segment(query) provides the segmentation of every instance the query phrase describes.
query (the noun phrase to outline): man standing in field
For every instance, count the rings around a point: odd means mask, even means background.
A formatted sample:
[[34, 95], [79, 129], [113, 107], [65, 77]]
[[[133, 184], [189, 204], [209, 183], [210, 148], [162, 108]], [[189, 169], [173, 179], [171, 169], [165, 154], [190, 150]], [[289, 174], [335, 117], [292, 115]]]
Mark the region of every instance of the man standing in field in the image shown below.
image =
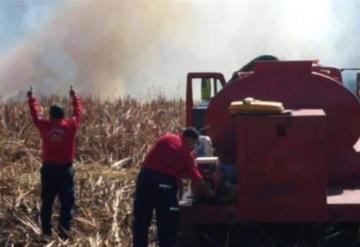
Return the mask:
[[133, 242], [133, 247], [146, 247], [148, 244], [148, 232], [153, 212], [155, 208], [158, 234], [158, 240], [160, 247], [171, 247], [175, 245], [176, 236], [178, 221], [178, 213], [179, 209], [177, 196], [178, 184], [181, 178], [186, 177], [191, 178], [194, 185], [204, 192], [206, 189], [202, 177], [198, 169], [195, 165], [192, 151], [199, 138], [199, 134], [196, 129], [191, 127], [186, 129], [180, 134], [169, 133], [159, 138], [146, 156], [137, 180], [134, 203]]
[[41, 107], [34, 96], [32, 89], [27, 92], [28, 102], [33, 120], [36, 127], [39, 131], [42, 141], [42, 156], [43, 164], [41, 168], [41, 197], [42, 201], [41, 212], [41, 219], [42, 233], [46, 236], [51, 236], [51, 221], [52, 209], [55, 197], [59, 195], [60, 202], [61, 206], [59, 220], [59, 236], [64, 239], [68, 238], [68, 233], [70, 229], [70, 225], [72, 218], [72, 212], [74, 205], [74, 179], [73, 181], [74, 172], [72, 166], [75, 150], [75, 139], [76, 131], [80, 124], [80, 120], [83, 110], [80, 98], [75, 91], [71, 88], [69, 94], [72, 100], [73, 106], [73, 118], [65, 118], [64, 113], [64, 109], [58, 105], [51, 105], [50, 110], [50, 119], [44, 119], [41, 111]]

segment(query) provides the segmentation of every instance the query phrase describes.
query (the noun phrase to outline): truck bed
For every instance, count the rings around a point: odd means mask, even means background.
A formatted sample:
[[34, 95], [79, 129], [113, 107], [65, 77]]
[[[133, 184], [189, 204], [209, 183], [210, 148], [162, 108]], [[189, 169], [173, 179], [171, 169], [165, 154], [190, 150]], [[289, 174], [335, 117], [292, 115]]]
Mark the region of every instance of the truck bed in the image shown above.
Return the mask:
[[[205, 203], [194, 203], [189, 197], [188, 199], [180, 201], [180, 212], [181, 216], [180, 219], [185, 222], [194, 223], [244, 223], [237, 219], [237, 204]], [[360, 189], [346, 189], [340, 194], [331, 195], [327, 196], [328, 222], [360, 222]]]

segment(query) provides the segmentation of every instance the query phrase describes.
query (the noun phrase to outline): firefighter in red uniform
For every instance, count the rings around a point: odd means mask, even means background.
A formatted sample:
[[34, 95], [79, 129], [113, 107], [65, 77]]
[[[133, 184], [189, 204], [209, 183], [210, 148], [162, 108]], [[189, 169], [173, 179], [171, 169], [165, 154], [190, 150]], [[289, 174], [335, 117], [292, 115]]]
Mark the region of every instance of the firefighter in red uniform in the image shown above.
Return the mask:
[[59, 195], [61, 206], [59, 220], [59, 236], [64, 239], [68, 238], [68, 233], [70, 229], [70, 225], [72, 218], [72, 212], [74, 205], [74, 183], [73, 179], [74, 173], [72, 166], [75, 150], [75, 139], [76, 131], [79, 126], [83, 109], [80, 98], [75, 91], [71, 88], [69, 93], [73, 103], [73, 118], [65, 118], [63, 108], [57, 105], [50, 106], [50, 120], [44, 118], [41, 112], [41, 107], [35, 98], [32, 89], [27, 92], [28, 102], [33, 120], [36, 127], [39, 131], [42, 141], [42, 156], [43, 164], [41, 168], [41, 197], [42, 201], [41, 212], [41, 221], [42, 231], [45, 236], [51, 236], [51, 218], [53, 203], [56, 196]]
[[169, 133], [159, 138], [146, 156], [139, 174], [137, 180], [134, 203], [133, 240], [133, 247], [146, 247], [148, 244], [148, 232], [154, 208], [156, 212], [156, 219], [158, 234], [158, 240], [160, 247], [171, 247], [175, 245], [178, 220], [178, 213], [179, 209], [177, 195], [178, 183], [182, 177], [186, 177], [191, 178], [193, 183], [200, 190], [205, 191], [206, 188], [201, 175], [194, 162], [194, 158], [192, 152], [199, 137], [198, 131], [194, 128], [187, 128], [180, 134]]

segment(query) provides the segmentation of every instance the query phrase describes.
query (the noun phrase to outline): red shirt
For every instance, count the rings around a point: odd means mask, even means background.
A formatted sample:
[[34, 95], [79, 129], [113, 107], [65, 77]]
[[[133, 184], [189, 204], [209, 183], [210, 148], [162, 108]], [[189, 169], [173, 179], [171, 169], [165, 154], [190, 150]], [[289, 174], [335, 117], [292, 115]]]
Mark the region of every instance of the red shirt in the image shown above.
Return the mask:
[[41, 108], [39, 104], [35, 98], [30, 98], [28, 102], [33, 120], [35, 125], [39, 131], [42, 139], [42, 158], [44, 163], [65, 164], [71, 164], [75, 155], [75, 137], [77, 128], [80, 124], [80, 120], [83, 110], [80, 98], [79, 96], [73, 96], [73, 118], [56, 119], [52, 119], [48, 120], [43, 118], [40, 109]]
[[159, 138], [146, 156], [143, 164], [143, 168], [147, 168], [153, 170], [172, 176], [179, 180], [180, 178], [185, 177], [189, 177], [192, 179], [201, 179], [202, 177], [198, 169], [195, 164], [193, 155], [190, 146], [186, 143], [185, 138], [181, 135], [171, 133], [167, 133]]

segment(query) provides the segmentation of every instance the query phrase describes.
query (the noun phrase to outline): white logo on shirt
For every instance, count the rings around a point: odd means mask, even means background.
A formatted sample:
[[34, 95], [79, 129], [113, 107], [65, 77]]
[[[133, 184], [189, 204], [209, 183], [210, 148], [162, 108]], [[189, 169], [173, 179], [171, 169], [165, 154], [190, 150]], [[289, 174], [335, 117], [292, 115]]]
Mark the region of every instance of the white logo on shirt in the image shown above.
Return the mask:
[[65, 131], [61, 129], [55, 128], [53, 128], [49, 130], [48, 135], [49, 141], [54, 142], [62, 142], [64, 140], [65, 136]]

